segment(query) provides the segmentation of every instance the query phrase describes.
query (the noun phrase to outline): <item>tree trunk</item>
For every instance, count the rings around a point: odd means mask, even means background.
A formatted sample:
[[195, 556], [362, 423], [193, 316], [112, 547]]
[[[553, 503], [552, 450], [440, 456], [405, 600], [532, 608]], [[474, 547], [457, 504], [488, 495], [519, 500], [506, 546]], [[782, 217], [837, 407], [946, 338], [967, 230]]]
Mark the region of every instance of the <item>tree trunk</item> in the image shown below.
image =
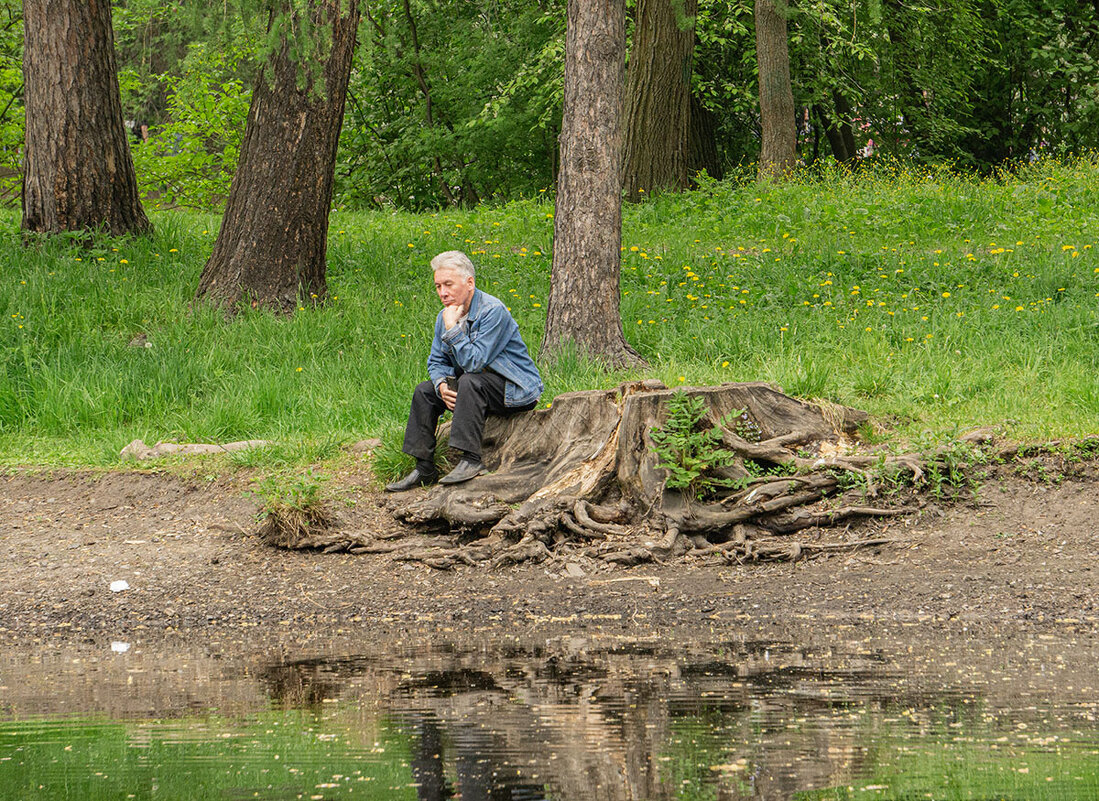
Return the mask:
[[696, 98], [692, 96], [690, 115], [690, 143], [688, 163], [688, 172], [692, 180], [703, 170], [713, 179], [722, 180], [724, 176], [723, 167], [717, 143], [716, 124], [715, 115]]
[[[291, 54], [291, 43], [285, 36], [257, 78], [238, 165], [216, 243], [201, 276], [196, 296], [230, 308], [243, 302], [290, 313], [300, 301], [318, 303], [326, 296], [326, 242], [336, 154], [359, 17], [359, 3], [336, 0], [311, 0], [308, 11], [318, 35], [330, 37], [318, 49], [327, 56], [315, 68], [315, 81], [301, 80], [310, 67]], [[282, 13], [291, 13], [285, 4]]]
[[626, 97], [626, 146], [624, 186], [628, 200], [639, 201], [645, 194], [664, 189], [681, 190], [687, 187], [690, 134], [690, 83], [694, 42], [694, 15], [697, 9], [697, 0], [638, 0], [633, 48], [630, 59]]
[[139, 200], [135, 174], [122, 115], [116, 67], [110, 3], [106, 0], [24, 0], [24, 69], [26, 121], [25, 158], [22, 198], [22, 230], [49, 233], [102, 228], [114, 235], [147, 232], [151, 226]]
[[837, 91], [833, 91], [835, 114], [830, 113], [820, 104], [815, 105], [814, 109], [823, 127], [834, 157], [837, 162], [846, 164], [854, 162], [856, 158], [855, 144], [852, 126], [850, 118], [851, 109], [844, 96]]
[[759, 95], [762, 131], [762, 142], [758, 173], [761, 179], [782, 177], [794, 167], [796, 160], [796, 134], [795, 113], [790, 75], [786, 16], [786, 0], [755, 0], [755, 21], [759, 82]]
[[549, 358], [571, 343], [584, 352], [617, 367], [640, 362], [640, 356], [625, 342], [619, 309], [623, 124], [622, 113], [625, 37], [625, 0], [568, 0], [564, 103], [561, 139], [561, 165], [558, 178], [553, 257], [546, 325], [540, 352]]

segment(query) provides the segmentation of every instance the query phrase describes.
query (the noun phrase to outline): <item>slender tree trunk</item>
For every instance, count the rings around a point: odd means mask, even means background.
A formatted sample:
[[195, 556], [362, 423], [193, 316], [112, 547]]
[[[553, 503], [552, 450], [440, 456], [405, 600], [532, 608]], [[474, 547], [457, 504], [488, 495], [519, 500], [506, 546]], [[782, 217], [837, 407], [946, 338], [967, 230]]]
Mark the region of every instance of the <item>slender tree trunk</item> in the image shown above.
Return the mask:
[[850, 119], [850, 107], [843, 95], [834, 90], [833, 97], [836, 112], [831, 113], [819, 103], [814, 106], [815, 112], [824, 130], [834, 157], [838, 163], [849, 164], [855, 160], [856, 156], [853, 131]]
[[690, 141], [688, 171], [692, 179], [703, 170], [713, 179], [720, 180], [724, 177], [723, 166], [720, 153], [718, 148], [715, 115], [692, 95], [690, 117]]
[[302, 88], [301, 76], [313, 66], [301, 63], [291, 55], [291, 44], [285, 37], [257, 77], [238, 164], [217, 241], [200, 278], [196, 296], [230, 308], [246, 301], [252, 306], [292, 312], [300, 301], [319, 303], [326, 295], [326, 242], [336, 154], [359, 16], [359, 0], [311, 0], [308, 11], [318, 32], [325, 31], [330, 38], [321, 50], [326, 56], [316, 68], [316, 80]]
[[638, 0], [635, 15], [635, 32], [629, 67], [626, 97], [626, 146], [624, 186], [628, 200], [637, 201], [648, 193], [664, 189], [681, 190], [687, 187], [690, 137], [690, 83], [695, 36], [694, 27], [697, 0]]
[[640, 362], [640, 356], [625, 342], [619, 309], [623, 124], [622, 120], [625, 38], [625, 0], [569, 0], [567, 10], [564, 105], [561, 138], [561, 163], [558, 177], [551, 287], [541, 353], [549, 358], [572, 342], [578, 349], [617, 367]]
[[151, 227], [139, 199], [135, 174], [122, 116], [109, 0], [24, 0], [24, 69], [26, 122], [25, 159], [22, 198], [22, 228], [27, 231], [51, 233], [102, 228], [114, 235], [145, 232]]
[[758, 173], [761, 179], [782, 177], [792, 169], [796, 161], [796, 132], [795, 113], [789, 67], [789, 57], [786, 16], [786, 0], [755, 0], [755, 24], [759, 80], [759, 93], [762, 133], [762, 142]]

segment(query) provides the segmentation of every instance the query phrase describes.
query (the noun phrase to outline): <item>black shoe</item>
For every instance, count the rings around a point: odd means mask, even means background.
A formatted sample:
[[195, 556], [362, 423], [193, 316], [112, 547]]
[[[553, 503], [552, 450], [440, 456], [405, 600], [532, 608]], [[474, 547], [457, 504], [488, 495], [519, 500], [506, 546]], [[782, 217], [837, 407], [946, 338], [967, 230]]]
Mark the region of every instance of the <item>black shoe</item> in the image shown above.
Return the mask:
[[409, 490], [419, 486], [426, 486], [435, 483], [438, 479], [438, 473], [435, 469], [429, 472], [416, 467], [410, 473], [400, 480], [387, 484], [385, 488], [386, 492], [401, 492]]
[[439, 484], [455, 484], [467, 481], [485, 472], [486, 470], [485, 465], [479, 460], [472, 460], [463, 458], [453, 470], [439, 480]]

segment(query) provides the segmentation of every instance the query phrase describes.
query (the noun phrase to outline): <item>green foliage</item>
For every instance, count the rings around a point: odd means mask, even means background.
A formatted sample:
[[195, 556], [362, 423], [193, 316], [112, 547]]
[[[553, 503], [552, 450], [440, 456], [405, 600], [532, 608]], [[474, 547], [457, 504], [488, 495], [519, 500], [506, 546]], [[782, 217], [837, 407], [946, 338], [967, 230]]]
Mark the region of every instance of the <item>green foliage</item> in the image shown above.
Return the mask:
[[480, 200], [513, 198], [552, 186], [560, 115], [564, 21], [562, 0], [550, 0], [539, 4], [469, 0], [442, 4], [434, 0], [389, 1], [369, 4], [355, 59], [342, 138], [336, 190], [340, 201], [350, 205], [423, 209], [474, 204]]
[[[708, 495], [719, 487], [730, 486], [730, 481], [712, 475], [713, 469], [733, 464], [737, 458], [735, 453], [721, 446], [722, 438], [720, 426], [704, 427], [702, 424], [708, 413], [704, 398], [679, 391], [672, 394], [667, 403], [667, 418], [662, 426], [649, 429], [654, 452], [660, 459], [656, 467], [668, 470], [667, 487], [683, 490], [688, 497], [695, 499]], [[744, 415], [743, 409], [728, 414], [727, 421]]]
[[228, 195], [237, 163], [252, 91], [238, 79], [224, 76], [233, 74], [240, 61], [250, 55], [242, 52], [230, 53], [208, 50], [204, 45], [192, 45], [180, 77], [166, 76], [163, 80], [167, 87], [167, 123], [151, 128], [149, 140], [133, 147], [135, 167], [142, 193], [160, 203], [203, 208], [218, 207]]
[[15, 0], [1, 0], [0, 5], [0, 204], [5, 205], [19, 201], [20, 181], [24, 123], [22, 60], [22, 37], [23, 33], [21, 4]]
[[309, 468], [304, 474], [292, 471], [280, 471], [267, 476], [260, 482], [255, 494], [262, 503], [261, 518], [290, 512], [309, 513], [321, 507], [324, 503], [323, 486], [330, 478]]

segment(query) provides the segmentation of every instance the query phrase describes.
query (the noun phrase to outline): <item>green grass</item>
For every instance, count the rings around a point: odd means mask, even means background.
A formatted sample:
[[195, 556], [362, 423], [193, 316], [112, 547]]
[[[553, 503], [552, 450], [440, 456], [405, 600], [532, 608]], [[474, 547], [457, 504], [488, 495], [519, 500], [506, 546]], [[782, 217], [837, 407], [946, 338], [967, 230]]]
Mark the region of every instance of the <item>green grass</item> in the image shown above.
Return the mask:
[[[1099, 161], [1034, 164], [1017, 175], [986, 180], [889, 164], [855, 174], [816, 174], [783, 185], [713, 184], [689, 194], [659, 197], [625, 211], [621, 306], [626, 337], [650, 363], [647, 370], [609, 375], [576, 356], [544, 368], [548, 400], [563, 391], [610, 386], [643, 373], [674, 385], [757, 380], [775, 381], [795, 396], [832, 399], [865, 409], [893, 426], [895, 439], [948, 435], [963, 427], [1006, 423], [1009, 435], [1030, 441], [1099, 431], [1099, 253]], [[285, 318], [249, 311], [231, 323], [190, 299], [217, 232], [218, 217], [194, 213], [155, 213], [156, 234], [148, 239], [104, 241], [92, 249], [62, 238], [23, 247], [13, 211], [1, 216], [3, 272], [0, 278], [0, 464], [109, 465], [130, 440], [221, 441], [258, 438], [279, 441], [272, 458], [293, 461], [369, 435], [398, 443], [412, 385], [423, 378], [437, 300], [432, 292], [429, 259], [442, 249], [467, 249], [479, 266], [478, 286], [508, 301], [531, 350], [538, 350], [548, 297], [553, 223], [551, 201], [544, 196], [503, 206], [428, 215], [340, 212], [333, 214], [329, 253], [330, 304]], [[128, 344], [143, 334], [149, 347]]]

